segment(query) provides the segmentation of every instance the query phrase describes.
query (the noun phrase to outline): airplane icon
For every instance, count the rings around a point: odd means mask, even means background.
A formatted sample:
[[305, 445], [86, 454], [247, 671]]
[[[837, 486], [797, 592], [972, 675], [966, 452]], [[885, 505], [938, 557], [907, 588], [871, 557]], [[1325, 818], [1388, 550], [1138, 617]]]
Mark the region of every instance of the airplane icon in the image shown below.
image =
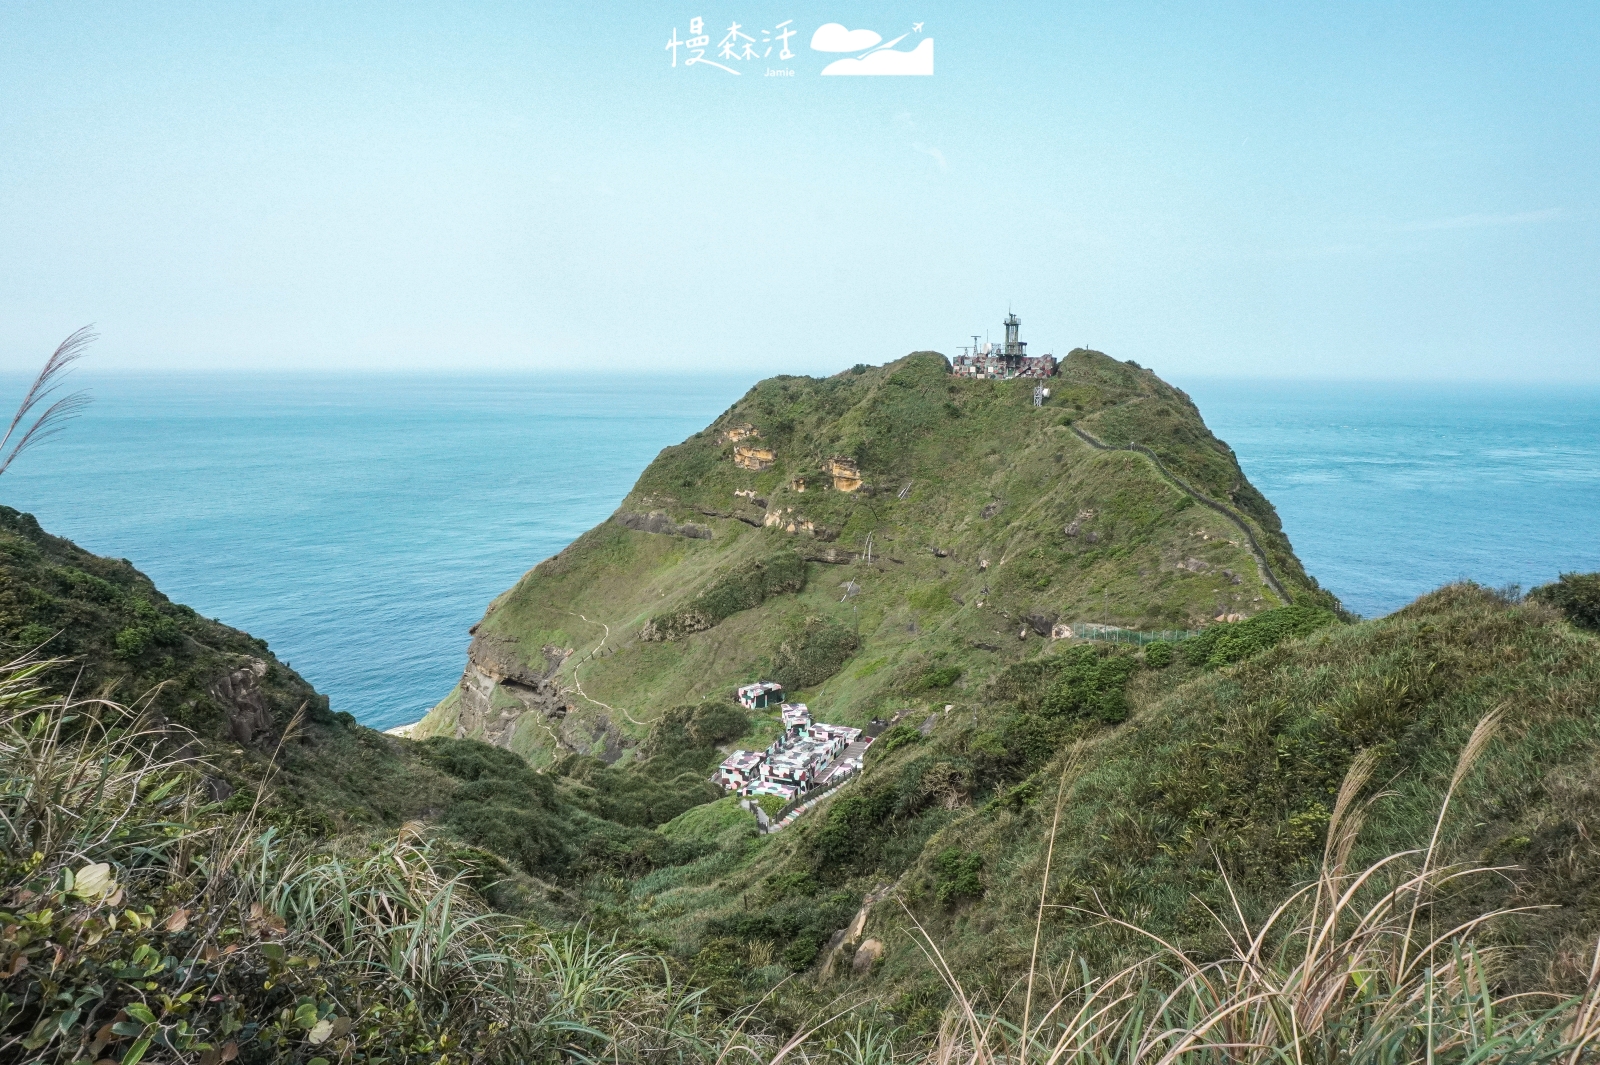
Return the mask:
[[920, 33], [924, 24], [923, 22], [915, 22], [913, 25], [913, 32]]

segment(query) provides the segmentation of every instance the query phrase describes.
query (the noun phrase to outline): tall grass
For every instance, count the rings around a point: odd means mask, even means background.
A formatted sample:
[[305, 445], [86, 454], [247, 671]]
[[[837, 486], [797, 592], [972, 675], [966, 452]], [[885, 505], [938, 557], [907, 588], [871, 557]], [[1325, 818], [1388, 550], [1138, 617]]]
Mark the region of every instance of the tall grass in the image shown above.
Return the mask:
[[722, 1017], [677, 983], [666, 959], [575, 928], [558, 932], [489, 909], [476, 889], [486, 873], [419, 825], [409, 824], [392, 837], [326, 841], [300, 837], [262, 821], [253, 808], [229, 813], [209, 799], [192, 737], [144, 721], [138, 712], [104, 701], [47, 698], [36, 682], [51, 662], [21, 661], [0, 671], [0, 1061], [457, 1061], [710, 1061], [732, 1051], [764, 1059], [773, 1045], [747, 1017]]
[[[972, 993], [913, 914], [922, 949], [951, 992], [952, 1004], [929, 1058], [940, 1063], [1083, 1063], [1171, 1065], [1434, 1065], [1483, 1062], [1566, 1063], [1600, 1060], [1600, 943], [1596, 947], [1584, 995], [1505, 994], [1496, 978], [1499, 950], [1474, 945], [1483, 927], [1514, 910], [1486, 912], [1444, 929], [1432, 927], [1430, 905], [1475, 877], [1504, 875], [1508, 869], [1439, 861], [1438, 840], [1452, 797], [1494, 735], [1497, 714], [1482, 720], [1462, 752], [1427, 847], [1389, 855], [1358, 869], [1348, 863], [1370, 800], [1358, 802], [1378, 759], [1369, 753], [1355, 759], [1337, 796], [1319, 875], [1253, 927], [1236, 901], [1231, 914], [1212, 914], [1232, 945], [1223, 958], [1199, 963], [1169, 943], [1105, 913], [1077, 912], [1147, 939], [1151, 953], [1116, 972], [1098, 976], [1081, 964], [1039, 973], [1036, 960], [1010, 1000], [988, 1006]], [[1039, 917], [1042, 926], [1048, 906], [1041, 891]]]
[[0, 438], [0, 474], [4, 473], [23, 452], [61, 430], [66, 422], [78, 416], [90, 400], [87, 392], [79, 391], [53, 400], [33, 422], [18, 435], [18, 431], [31, 413], [57, 392], [70, 367], [87, 352], [88, 346], [98, 337], [86, 326], [74, 332], [55, 349], [20, 401], [13, 418]]

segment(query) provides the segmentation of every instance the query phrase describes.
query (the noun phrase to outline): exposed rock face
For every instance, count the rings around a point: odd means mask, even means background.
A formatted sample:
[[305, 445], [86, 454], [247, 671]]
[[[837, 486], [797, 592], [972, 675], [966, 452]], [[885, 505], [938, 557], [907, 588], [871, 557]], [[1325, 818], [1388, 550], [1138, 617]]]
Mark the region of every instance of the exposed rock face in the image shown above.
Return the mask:
[[762, 520], [763, 527], [776, 528], [789, 534], [807, 535], [824, 542], [830, 542], [838, 538], [838, 530], [819, 525], [801, 514], [796, 514], [791, 506], [787, 508], [773, 508], [765, 513]]
[[1065, 526], [1063, 532], [1068, 538], [1076, 538], [1080, 533], [1083, 523], [1094, 518], [1096, 512], [1091, 509], [1079, 510], [1075, 518]]
[[[849, 962], [854, 972], [859, 973], [870, 969], [872, 965], [883, 953], [884, 944], [874, 937], [860, 942], [873, 905], [885, 898], [891, 889], [889, 885], [881, 885], [865, 896], [862, 906], [849, 925], [835, 933], [830, 940], [820, 975], [824, 981], [836, 974], [845, 962]], [[867, 951], [867, 961], [860, 961], [862, 951]], [[893, 720], [898, 721], [898, 713]]]
[[211, 694], [223, 704], [226, 711], [230, 734], [239, 743], [249, 746], [257, 739], [271, 734], [272, 722], [260, 685], [261, 680], [267, 673], [267, 662], [251, 657], [246, 665], [223, 676], [212, 686]]
[[751, 424], [747, 422], [732, 426], [720, 433], [717, 439], [719, 443], [736, 442], [752, 438], [759, 438], [760, 432]]
[[758, 472], [770, 468], [775, 460], [775, 452], [770, 448], [752, 445], [743, 445], [734, 447], [733, 458], [734, 464], [744, 469]]
[[711, 527], [691, 522], [675, 524], [666, 513], [661, 511], [652, 511], [645, 515], [619, 510], [610, 519], [632, 530], [655, 534], [680, 536], [697, 539], [712, 539]]
[[833, 479], [833, 486], [836, 490], [844, 492], [854, 492], [862, 487], [862, 478], [859, 468], [853, 460], [842, 457], [833, 457], [825, 468], [825, 472]]
[[474, 635], [461, 683], [461, 699], [455, 734], [457, 738], [471, 737], [509, 749], [517, 721], [524, 713], [533, 712], [554, 721], [563, 718], [570, 708], [563, 691], [553, 677], [572, 652], [549, 645], [542, 648], [545, 667], [542, 672], [527, 668], [515, 652], [515, 639], [479, 632]]

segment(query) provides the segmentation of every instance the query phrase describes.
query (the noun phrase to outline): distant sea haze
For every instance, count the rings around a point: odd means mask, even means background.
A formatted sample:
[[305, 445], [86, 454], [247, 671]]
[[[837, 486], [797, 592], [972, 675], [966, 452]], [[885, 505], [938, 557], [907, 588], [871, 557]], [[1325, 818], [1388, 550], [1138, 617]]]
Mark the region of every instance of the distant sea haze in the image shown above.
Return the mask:
[[[95, 377], [83, 375], [96, 400], [87, 413], [0, 478], [0, 502], [35, 514], [46, 529], [101, 554], [130, 559], [174, 599], [262, 638], [342, 709], [378, 729], [415, 720], [452, 688], [464, 664], [468, 628], [522, 573], [610, 514], [656, 452], [707, 425], [754, 382], [744, 377], [628, 378], [626, 388], [602, 377]], [[1600, 570], [1600, 391], [1181, 380], [1218, 436], [1233, 446], [1251, 480], [1272, 500], [1307, 570], [1365, 617], [1385, 614], [1438, 585], [1466, 576], [1489, 585], [1541, 583], [1565, 570]], [[23, 380], [1, 380], [7, 398], [21, 394]]]

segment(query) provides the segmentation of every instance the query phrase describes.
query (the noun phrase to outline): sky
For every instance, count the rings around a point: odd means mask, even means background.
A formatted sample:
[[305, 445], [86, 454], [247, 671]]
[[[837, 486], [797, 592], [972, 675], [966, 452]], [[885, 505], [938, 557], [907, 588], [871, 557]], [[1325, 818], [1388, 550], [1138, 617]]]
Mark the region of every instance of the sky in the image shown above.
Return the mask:
[[[110, 371], [602, 371], [824, 373], [931, 348], [954, 356], [973, 334], [996, 336], [1009, 307], [1034, 353], [1090, 346], [1172, 376], [1600, 382], [1600, 4], [1505, 4], [777, 3], [730, 0], [690, 4], [371, 3], [135, 4], [7, 1], [0, 21], [0, 371], [32, 368], [74, 327], [96, 324], [95, 366]], [[813, 32], [828, 22], [874, 33], [903, 53], [931, 38], [932, 76], [823, 77], [836, 55], [810, 49]], [[733, 22], [762, 50], [787, 22], [793, 55], [688, 64], [691, 18], [702, 18], [712, 60]]]

